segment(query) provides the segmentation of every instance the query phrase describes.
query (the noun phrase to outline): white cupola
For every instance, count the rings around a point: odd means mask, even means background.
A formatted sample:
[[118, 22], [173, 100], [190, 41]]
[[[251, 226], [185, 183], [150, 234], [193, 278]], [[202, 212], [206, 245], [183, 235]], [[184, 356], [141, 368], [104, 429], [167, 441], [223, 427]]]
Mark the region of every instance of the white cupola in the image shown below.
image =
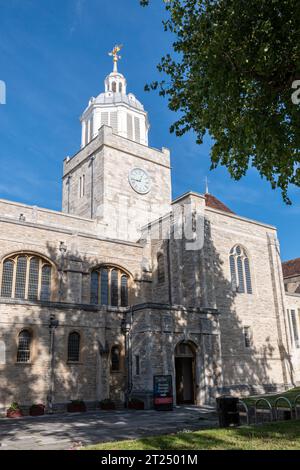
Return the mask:
[[106, 125], [111, 126], [114, 133], [143, 145], [148, 145], [148, 132], [150, 127], [147, 113], [142, 105], [132, 93], [127, 94], [127, 85], [125, 77], [118, 71], [117, 67], [118, 61], [121, 57], [118, 54], [122, 46], [115, 46], [112, 52], [108, 54], [113, 57], [114, 69], [104, 80], [105, 92], [98, 95], [96, 98], [92, 97], [89, 101], [88, 107], [86, 108], [81, 117], [82, 131], [82, 138], [81, 147], [87, 145], [98, 133], [101, 126]]

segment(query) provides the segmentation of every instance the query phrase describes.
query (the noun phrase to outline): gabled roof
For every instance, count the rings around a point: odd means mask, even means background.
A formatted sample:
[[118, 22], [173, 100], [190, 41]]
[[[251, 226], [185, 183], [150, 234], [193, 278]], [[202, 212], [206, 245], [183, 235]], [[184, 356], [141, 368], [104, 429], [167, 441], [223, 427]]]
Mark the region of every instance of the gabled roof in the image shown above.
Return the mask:
[[235, 213], [230, 209], [222, 202], [214, 196], [208, 193], [206, 193], [205, 196], [206, 206], [211, 208], [219, 210], [225, 212], [233, 214]]
[[289, 260], [282, 263], [282, 266], [283, 276], [285, 278], [300, 275], [300, 258], [296, 258], [296, 259]]

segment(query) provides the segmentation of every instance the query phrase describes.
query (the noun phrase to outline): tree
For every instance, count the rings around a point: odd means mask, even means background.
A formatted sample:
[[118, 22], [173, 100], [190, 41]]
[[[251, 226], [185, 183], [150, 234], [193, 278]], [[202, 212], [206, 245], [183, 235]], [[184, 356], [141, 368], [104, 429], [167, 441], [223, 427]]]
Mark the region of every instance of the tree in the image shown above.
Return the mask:
[[[211, 169], [216, 168], [219, 164], [225, 166], [234, 180], [239, 180], [251, 166], [256, 168], [260, 174], [270, 182], [273, 189], [280, 188], [285, 202], [291, 203], [287, 194], [290, 183], [300, 186], [300, 107], [291, 97], [295, 87], [300, 86], [296, 81], [300, 77], [300, 0], [163, 0], [169, 17], [164, 23], [165, 30], [172, 32], [175, 36], [173, 47], [173, 58], [169, 53], [161, 59], [157, 69], [167, 75], [168, 81], [152, 82], [146, 89], [158, 89], [160, 94], [167, 97], [169, 108], [179, 113], [179, 117], [170, 130], [180, 136], [190, 130], [195, 130], [198, 144], [202, 143], [205, 133], [209, 133], [213, 140], [211, 152]], [[147, 6], [150, 0], [140, 0], [143, 6]]]

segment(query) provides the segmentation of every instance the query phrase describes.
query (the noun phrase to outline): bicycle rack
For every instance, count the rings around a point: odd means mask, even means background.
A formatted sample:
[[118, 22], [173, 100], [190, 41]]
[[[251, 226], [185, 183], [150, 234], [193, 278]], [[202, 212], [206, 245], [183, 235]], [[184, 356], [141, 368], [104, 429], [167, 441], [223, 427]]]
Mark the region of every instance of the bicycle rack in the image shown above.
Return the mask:
[[298, 419], [298, 408], [300, 408], [300, 404], [298, 407], [297, 402], [300, 401], [300, 394], [298, 394], [295, 398], [294, 402], [295, 412], [295, 418]]
[[283, 397], [278, 397], [275, 401], [274, 405], [275, 413], [275, 417], [277, 421], [278, 419], [278, 409], [279, 407], [277, 406], [278, 402], [283, 400], [284, 401], [288, 404], [289, 408], [285, 408], [281, 407], [281, 411], [290, 411], [291, 415], [291, 420], [293, 417], [293, 408], [291, 403], [289, 399], [285, 397], [281, 396]]
[[[272, 407], [269, 401], [265, 398], [258, 398], [260, 399], [256, 400], [254, 407], [255, 407], [255, 422], [257, 425], [257, 415], [259, 409], [259, 413], [269, 413], [270, 415], [270, 421], [272, 421], [273, 420]], [[257, 405], [261, 402], [267, 403], [268, 409], [265, 408], [257, 409]]]
[[244, 411], [240, 411], [239, 414], [242, 416], [246, 416], [247, 425], [249, 425], [250, 424], [249, 409], [247, 405], [241, 400], [239, 400], [238, 405], [242, 405], [244, 409]]

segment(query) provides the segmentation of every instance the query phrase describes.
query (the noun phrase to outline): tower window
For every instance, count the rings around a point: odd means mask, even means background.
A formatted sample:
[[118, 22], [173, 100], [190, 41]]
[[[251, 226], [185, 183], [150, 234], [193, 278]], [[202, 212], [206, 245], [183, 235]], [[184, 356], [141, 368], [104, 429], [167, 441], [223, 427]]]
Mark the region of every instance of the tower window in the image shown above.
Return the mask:
[[122, 93], [122, 83], [119, 83], [119, 93]]
[[245, 348], [250, 348], [251, 346], [251, 331], [249, 326], [245, 326], [243, 329], [244, 337], [244, 342]]
[[252, 294], [252, 287], [250, 269], [249, 260], [246, 252], [241, 246], [237, 245], [231, 249], [229, 259], [230, 270], [231, 276], [231, 280], [232, 290], [236, 292]]
[[85, 176], [83, 173], [83, 175], [79, 177], [79, 197], [82, 198], [85, 194]]
[[131, 114], [127, 113], [127, 138], [133, 140], [133, 118]]
[[165, 273], [164, 260], [164, 256], [162, 253], [157, 256], [157, 278], [159, 283], [164, 283], [165, 281]]
[[120, 350], [119, 346], [113, 346], [111, 350], [111, 370], [115, 372], [120, 370]]
[[116, 82], [112, 82], [112, 91], [115, 92], [117, 91], [117, 86]]
[[22, 363], [26, 363], [30, 361], [30, 357], [31, 339], [31, 334], [28, 330], [24, 330], [20, 332], [18, 339], [17, 361], [17, 362]]
[[69, 334], [68, 341], [68, 361], [71, 362], [79, 362], [80, 350], [80, 334], [77, 332], [73, 332]]
[[135, 132], [135, 140], [136, 142], [140, 142], [140, 121], [138, 117], [136, 117], [134, 118]]

